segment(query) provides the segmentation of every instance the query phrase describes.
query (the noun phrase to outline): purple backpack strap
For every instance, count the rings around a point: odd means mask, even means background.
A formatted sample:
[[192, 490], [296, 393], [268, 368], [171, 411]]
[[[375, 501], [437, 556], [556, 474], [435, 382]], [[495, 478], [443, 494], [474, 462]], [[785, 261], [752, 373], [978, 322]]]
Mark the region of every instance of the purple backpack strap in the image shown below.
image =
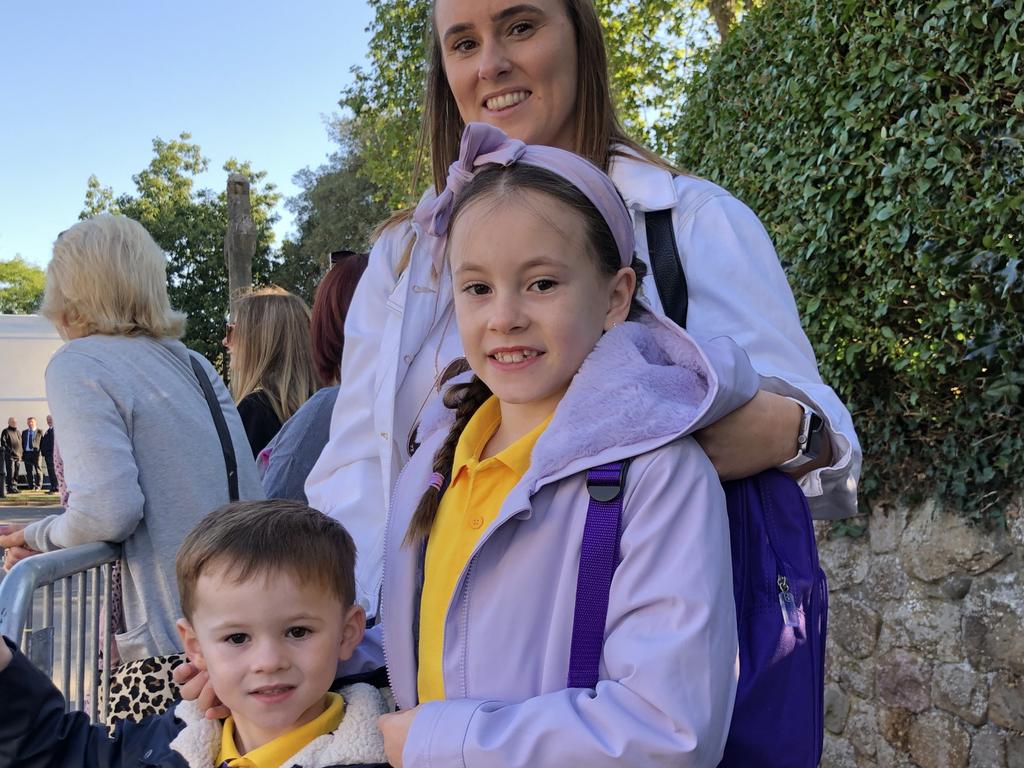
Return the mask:
[[587, 486], [590, 497], [582, 541], [574, 612], [567, 688], [595, 688], [598, 680], [599, 666], [602, 651], [612, 577], [618, 562], [623, 489], [628, 460], [603, 465], [588, 471]]

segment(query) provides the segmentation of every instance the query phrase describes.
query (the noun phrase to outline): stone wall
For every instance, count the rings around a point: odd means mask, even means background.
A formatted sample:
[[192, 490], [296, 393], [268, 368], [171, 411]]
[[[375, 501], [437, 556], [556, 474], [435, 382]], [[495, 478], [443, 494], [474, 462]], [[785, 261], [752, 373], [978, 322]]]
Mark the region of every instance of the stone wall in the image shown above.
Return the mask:
[[866, 533], [861, 538], [829, 537], [827, 524], [818, 524], [819, 554], [831, 588], [825, 700], [825, 744], [822, 768], [907, 768], [1024, 768], [1024, 518], [1019, 507], [1011, 510], [1009, 530], [989, 532], [969, 526], [963, 519], [928, 504], [913, 510], [895, 507], [875, 509]]

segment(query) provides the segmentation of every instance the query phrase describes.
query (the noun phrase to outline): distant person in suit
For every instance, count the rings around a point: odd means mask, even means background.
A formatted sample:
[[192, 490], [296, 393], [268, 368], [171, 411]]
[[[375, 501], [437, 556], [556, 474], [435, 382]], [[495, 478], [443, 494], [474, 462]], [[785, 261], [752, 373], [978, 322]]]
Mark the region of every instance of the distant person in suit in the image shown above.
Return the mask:
[[42, 438], [40, 448], [43, 459], [45, 461], [47, 474], [49, 485], [48, 493], [52, 494], [57, 492], [57, 479], [54, 461], [54, 456], [55, 434], [52, 415], [47, 415], [46, 419], [48, 428]]
[[40, 451], [42, 436], [42, 431], [37, 428], [37, 423], [35, 417], [28, 417], [27, 422], [27, 429], [22, 431], [23, 461], [25, 467], [27, 486], [33, 490], [41, 490], [42, 484], [41, 456]]
[[8, 420], [8, 426], [0, 435], [0, 443], [2, 443], [6, 478], [5, 479], [7, 492], [14, 494], [20, 493], [18, 486], [19, 463], [22, 459], [23, 450], [21, 436], [17, 428], [17, 420], [11, 416]]

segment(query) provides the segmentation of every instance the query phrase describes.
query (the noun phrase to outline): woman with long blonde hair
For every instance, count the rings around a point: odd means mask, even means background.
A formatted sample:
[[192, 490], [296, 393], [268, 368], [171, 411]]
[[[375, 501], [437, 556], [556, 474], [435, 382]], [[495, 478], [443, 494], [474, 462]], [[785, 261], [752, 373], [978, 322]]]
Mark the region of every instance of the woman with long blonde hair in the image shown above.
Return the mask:
[[230, 353], [231, 387], [254, 457], [264, 448], [282, 426], [319, 387], [313, 365], [309, 340], [311, 315], [308, 307], [300, 297], [273, 285], [240, 297], [223, 343]]

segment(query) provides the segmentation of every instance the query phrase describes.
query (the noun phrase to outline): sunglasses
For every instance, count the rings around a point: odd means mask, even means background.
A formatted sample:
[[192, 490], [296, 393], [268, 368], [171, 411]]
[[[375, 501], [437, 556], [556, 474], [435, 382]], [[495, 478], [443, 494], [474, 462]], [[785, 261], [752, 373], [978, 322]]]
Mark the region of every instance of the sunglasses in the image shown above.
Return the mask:
[[225, 331], [223, 343], [225, 346], [229, 345], [232, 341], [233, 333], [235, 328], [235, 324], [231, 322], [225, 322]]

